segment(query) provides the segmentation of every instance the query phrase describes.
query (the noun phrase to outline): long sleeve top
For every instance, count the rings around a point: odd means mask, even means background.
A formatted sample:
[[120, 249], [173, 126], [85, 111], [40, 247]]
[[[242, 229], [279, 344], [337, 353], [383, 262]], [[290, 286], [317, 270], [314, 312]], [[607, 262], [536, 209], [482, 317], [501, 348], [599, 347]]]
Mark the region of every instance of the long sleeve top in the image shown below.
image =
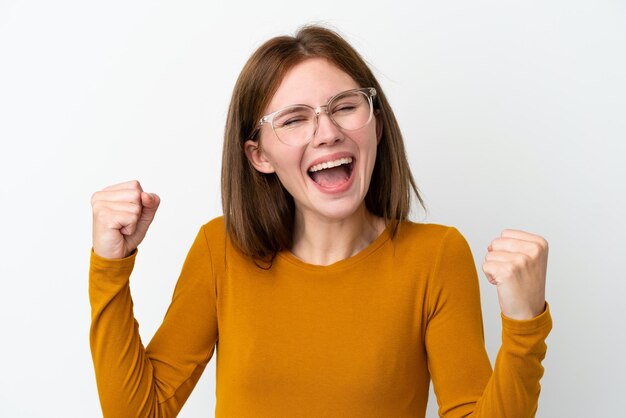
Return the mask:
[[176, 417], [208, 363], [216, 352], [216, 418], [309, 417], [424, 417], [432, 378], [441, 417], [525, 418], [534, 416], [537, 408], [547, 336], [553, 326], [548, 303], [540, 316], [527, 320], [515, 320], [502, 315], [502, 344], [492, 369], [485, 347], [478, 277], [470, 247], [456, 227], [403, 221], [394, 239], [388, 229], [358, 254], [327, 266], [307, 264], [288, 251], [279, 252], [270, 268], [261, 268], [235, 248], [226, 233], [222, 216], [201, 226], [184, 262], [165, 318], [146, 348], [141, 344], [128, 282], [139, 250], [122, 259], [101, 258], [91, 249], [89, 277], [89, 294], [92, 311], [90, 342], [100, 400], [105, 417]]

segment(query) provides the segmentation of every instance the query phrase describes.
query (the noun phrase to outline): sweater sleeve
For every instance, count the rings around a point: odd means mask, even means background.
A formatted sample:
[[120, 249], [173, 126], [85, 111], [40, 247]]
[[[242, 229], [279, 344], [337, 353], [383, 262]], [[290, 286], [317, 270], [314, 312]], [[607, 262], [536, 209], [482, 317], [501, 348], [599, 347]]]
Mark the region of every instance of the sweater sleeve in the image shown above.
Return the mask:
[[217, 337], [216, 290], [212, 269], [211, 256], [203, 226], [198, 233], [187, 255], [175, 288], [172, 300], [163, 322], [145, 349], [138, 333], [138, 324], [133, 315], [133, 306], [129, 286], [129, 280], [138, 250], [123, 259], [109, 259], [98, 256], [91, 248], [89, 278], [89, 293], [91, 312], [90, 344], [101, 405], [104, 417], [175, 417], [189, 396], [213, 354]]
[[540, 387], [539, 383], [544, 371], [541, 362], [545, 356], [547, 348], [545, 341], [552, 327], [552, 320], [547, 302], [543, 314], [528, 320], [513, 320], [501, 314], [502, 326], [502, 342], [493, 371], [485, 347], [478, 277], [471, 250], [465, 239], [456, 228], [450, 227], [442, 240], [428, 290], [428, 323], [425, 336], [428, 362], [441, 417], [526, 418], [534, 416], [537, 409]]

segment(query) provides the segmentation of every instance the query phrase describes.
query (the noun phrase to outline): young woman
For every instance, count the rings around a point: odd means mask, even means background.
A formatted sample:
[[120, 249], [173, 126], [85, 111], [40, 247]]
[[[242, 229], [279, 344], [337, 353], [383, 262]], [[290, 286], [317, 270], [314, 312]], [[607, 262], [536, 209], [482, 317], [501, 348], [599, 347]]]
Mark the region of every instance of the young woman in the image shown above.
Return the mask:
[[102, 410], [107, 417], [161, 417], [177, 415], [216, 349], [217, 364], [216, 417], [424, 417], [431, 377], [442, 417], [530, 417], [537, 409], [546, 338], [553, 324], [544, 292], [548, 247], [544, 238], [520, 230], [506, 230], [490, 244], [482, 270], [496, 287], [502, 312], [502, 344], [493, 371], [485, 349], [478, 279], [470, 247], [457, 228], [436, 224], [421, 224], [407, 221], [412, 191], [424, 205], [410, 173], [399, 127], [382, 89], [358, 53], [335, 32], [310, 25], [291, 37], [274, 37], [259, 48], [244, 67], [234, 89], [227, 120], [222, 173], [223, 216], [202, 225], [184, 263], [165, 320], [144, 350], [133, 315], [129, 279], [142, 241], [160, 203], [158, 195], [144, 192], [136, 180], [107, 187], [92, 196], [93, 228], [89, 290], [92, 313], [90, 340]]

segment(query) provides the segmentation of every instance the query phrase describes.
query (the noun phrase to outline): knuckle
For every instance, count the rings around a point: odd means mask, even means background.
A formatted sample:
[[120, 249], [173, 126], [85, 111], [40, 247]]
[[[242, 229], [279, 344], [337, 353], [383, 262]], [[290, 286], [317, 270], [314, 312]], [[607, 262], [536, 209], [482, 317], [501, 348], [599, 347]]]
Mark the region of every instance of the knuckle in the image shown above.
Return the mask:
[[135, 190], [138, 190], [139, 192], [143, 191], [143, 190], [139, 181], [135, 179], [131, 181], [131, 188]]
[[541, 253], [542, 252], [542, 248], [541, 244], [536, 243], [536, 244], [532, 246], [532, 248], [530, 252], [530, 256], [533, 258], [537, 258]]
[[132, 198], [134, 202], [140, 202], [141, 200], [141, 191], [139, 190], [133, 190], [132, 193]]
[[531, 257], [525, 254], [521, 254], [520, 256], [519, 265], [522, 267], [527, 267], [531, 265], [532, 259]]
[[105, 207], [99, 207], [95, 214], [96, 217], [99, 221], [104, 222], [108, 221], [111, 217], [111, 211], [109, 208]]

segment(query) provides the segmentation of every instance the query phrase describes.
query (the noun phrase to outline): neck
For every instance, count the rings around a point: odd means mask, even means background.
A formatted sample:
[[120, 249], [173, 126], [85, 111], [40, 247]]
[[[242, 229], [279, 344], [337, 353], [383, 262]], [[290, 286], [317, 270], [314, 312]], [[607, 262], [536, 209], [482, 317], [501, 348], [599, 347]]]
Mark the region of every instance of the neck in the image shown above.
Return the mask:
[[291, 251], [295, 256], [306, 263], [318, 265], [329, 265], [355, 255], [364, 249], [380, 235], [386, 227], [383, 219], [369, 213], [363, 204], [360, 209], [351, 216], [345, 219], [335, 220], [312, 215], [308, 216], [297, 210], [294, 228], [294, 239]]

